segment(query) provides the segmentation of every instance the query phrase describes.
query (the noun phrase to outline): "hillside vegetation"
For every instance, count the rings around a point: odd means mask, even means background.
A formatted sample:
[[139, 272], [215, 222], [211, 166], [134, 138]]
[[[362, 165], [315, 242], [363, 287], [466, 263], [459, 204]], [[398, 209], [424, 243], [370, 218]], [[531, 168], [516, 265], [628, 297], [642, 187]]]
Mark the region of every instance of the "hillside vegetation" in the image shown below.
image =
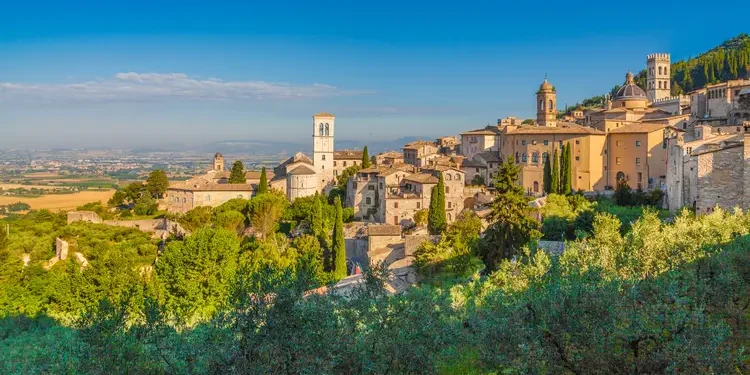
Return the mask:
[[[709, 84], [717, 83], [733, 79], [748, 77], [750, 73], [750, 34], [743, 33], [722, 43], [718, 46], [696, 56], [683, 60], [672, 62], [670, 70], [672, 95], [683, 94], [704, 87]], [[602, 106], [604, 102], [604, 95], [583, 99], [581, 105], [588, 108]], [[646, 90], [647, 71], [644, 69], [635, 74], [635, 81], [638, 86]], [[621, 86], [617, 83], [609, 93], [613, 96]], [[566, 113], [576, 107], [572, 106], [561, 112]]]
[[[495, 187], [503, 192], [492, 204], [490, 226], [480, 238], [481, 223], [476, 215], [466, 214], [448, 226], [437, 244], [425, 244], [416, 251], [415, 265], [424, 282], [399, 295], [390, 295], [385, 288], [387, 273], [377, 265], [368, 270], [364, 283], [349, 296], [306, 294], [310, 289], [339, 280], [336, 257], [343, 214], [337, 196], [300, 198], [290, 205], [278, 202], [273, 191], [247, 201], [236, 199], [216, 208], [192, 212], [178, 219], [193, 229], [192, 235], [169, 241], [157, 259], [158, 244], [137, 230], [82, 223], [66, 224], [63, 216], [39, 210], [1, 223], [11, 225], [10, 238], [0, 231], [0, 374], [640, 374], [750, 374], [750, 250], [750, 214], [720, 210], [698, 217], [686, 210], [665, 223], [654, 209], [640, 207], [616, 216], [575, 196], [555, 198], [556, 204], [544, 212], [545, 218], [564, 218], [576, 233], [560, 256], [537, 249], [539, 223], [529, 217], [528, 199], [513, 182], [519, 170], [510, 159], [495, 177]], [[63, 261], [46, 270], [44, 260], [53, 255], [54, 237], [69, 239], [72, 251], [82, 252], [91, 263], [84, 269], [74, 261]], [[23, 253], [32, 256], [28, 266], [22, 264]], [[245, 236], [247, 224], [257, 236]]]

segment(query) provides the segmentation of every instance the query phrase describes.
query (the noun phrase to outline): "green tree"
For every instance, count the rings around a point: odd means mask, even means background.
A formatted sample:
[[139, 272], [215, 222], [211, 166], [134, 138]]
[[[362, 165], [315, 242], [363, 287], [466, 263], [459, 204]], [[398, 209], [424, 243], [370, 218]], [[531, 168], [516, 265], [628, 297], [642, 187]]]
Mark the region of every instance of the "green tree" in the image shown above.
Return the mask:
[[248, 208], [248, 214], [251, 225], [259, 237], [263, 239], [275, 232], [278, 228], [280, 220], [286, 208], [287, 202], [286, 197], [278, 191], [272, 191], [269, 193], [258, 196], [251, 199]]
[[261, 171], [260, 180], [258, 184], [257, 195], [264, 194], [268, 192], [268, 186], [267, 175], [265, 166], [263, 166]]
[[483, 186], [485, 185], [485, 181], [484, 177], [478, 174], [474, 176], [471, 181], [470, 184], [474, 186]]
[[245, 217], [241, 212], [235, 211], [227, 211], [216, 215], [214, 221], [215, 227], [223, 228], [232, 231], [236, 233], [240, 233], [244, 229]]
[[244, 167], [244, 165], [241, 160], [236, 160], [233, 164], [228, 181], [228, 183], [233, 184], [242, 184], [246, 183], [246, 177]]
[[158, 202], [149, 194], [144, 194], [136, 200], [133, 210], [136, 215], [140, 215], [145, 216], [152, 215], [156, 213], [158, 209]]
[[633, 206], [633, 194], [629, 185], [626, 180], [621, 180], [617, 182], [617, 187], [613, 196], [615, 203], [620, 206]]
[[414, 215], [414, 222], [417, 227], [422, 227], [428, 224], [428, 210], [422, 209], [417, 211], [416, 211]]
[[169, 186], [169, 182], [168, 178], [166, 174], [163, 170], [153, 170], [149, 175], [146, 181], [146, 191], [151, 194], [151, 196], [157, 199], [161, 199], [166, 192]]
[[363, 150], [362, 163], [362, 169], [370, 168], [371, 166], [371, 160], [369, 155], [368, 148], [366, 145]]
[[428, 217], [428, 229], [429, 233], [434, 235], [441, 234], [447, 229], [447, 222], [445, 206], [445, 186], [442, 173], [440, 172], [438, 184], [432, 188]]
[[296, 267], [301, 276], [306, 279], [309, 288], [313, 288], [325, 283], [327, 279], [324, 267], [324, 261], [323, 252], [318, 239], [310, 235], [303, 235], [294, 239], [292, 245], [296, 250], [298, 254], [297, 263]]
[[563, 154], [561, 158], [560, 188], [560, 194], [566, 195], [571, 193], [572, 189], [572, 157], [571, 146], [568, 142], [563, 149]]
[[549, 194], [558, 194], [560, 191], [560, 172], [558, 152], [556, 148], [553, 153], [552, 160], [552, 164], [550, 184], [550, 189]]
[[520, 167], [516, 165], [512, 155], [501, 167], [495, 177], [494, 184], [497, 194], [491, 205], [491, 210], [489, 215], [490, 225], [485, 233], [485, 237], [479, 247], [479, 251], [488, 272], [496, 271], [499, 263], [502, 259], [510, 259], [519, 254], [522, 247], [534, 239], [538, 239], [540, 235], [538, 221], [532, 217], [533, 209], [529, 204], [530, 198], [524, 195], [523, 188], [516, 183], [520, 172]]
[[311, 229], [312, 235], [316, 237], [316, 238], [320, 238], [326, 235], [324, 232], [323, 205], [323, 198], [316, 193], [313, 205], [313, 208], [309, 218]]
[[126, 195], [124, 191], [122, 190], [117, 190], [113, 195], [108, 201], [108, 206], [111, 207], [117, 207], [122, 205], [125, 203]]
[[222, 308], [227, 301], [230, 285], [236, 272], [240, 243], [235, 233], [222, 229], [203, 228], [189, 236], [183, 241], [175, 241], [168, 243], [156, 265], [156, 273], [159, 287], [164, 293], [166, 307], [179, 317], [187, 321], [192, 321], [197, 317], [210, 317]]
[[0, 251], [5, 250], [9, 244], [9, 240], [7, 232], [7, 224], [4, 222], [0, 222]]
[[332, 246], [331, 251], [333, 255], [333, 271], [335, 279], [339, 280], [344, 278], [347, 276], [346, 253], [345, 242], [343, 229], [343, 215], [342, 211], [341, 200], [337, 197], [334, 204], [335, 206], [336, 214], [333, 231]]
[[197, 230], [208, 225], [212, 223], [212, 211], [211, 207], [204, 206], [200, 206], [192, 209], [183, 215], [179, 217], [177, 221], [187, 230], [192, 232]]
[[134, 203], [142, 196], [145, 191], [145, 185], [141, 183], [134, 182], [126, 186], [123, 190], [125, 196], [125, 200], [130, 203]]
[[544, 192], [548, 194], [552, 194], [551, 188], [552, 184], [552, 174], [550, 161], [549, 154], [545, 152], [544, 165], [543, 180]]

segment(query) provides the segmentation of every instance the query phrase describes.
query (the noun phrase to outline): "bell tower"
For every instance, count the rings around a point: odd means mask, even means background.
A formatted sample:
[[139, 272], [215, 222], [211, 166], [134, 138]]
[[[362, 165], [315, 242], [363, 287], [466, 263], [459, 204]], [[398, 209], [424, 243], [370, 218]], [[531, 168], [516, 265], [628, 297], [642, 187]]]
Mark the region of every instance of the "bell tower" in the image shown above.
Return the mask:
[[334, 144], [335, 116], [329, 113], [322, 112], [313, 116], [313, 163], [319, 179], [319, 190], [323, 191], [334, 182], [334, 170], [333, 166]]
[[222, 154], [220, 153], [216, 153], [214, 158], [213, 165], [213, 171], [220, 172], [224, 171], [224, 159]]
[[670, 61], [670, 54], [664, 53], [655, 53], [647, 56], [647, 97], [649, 102], [653, 102], [660, 99], [669, 97], [671, 96]]
[[556, 125], [557, 114], [556, 99], [556, 92], [554, 87], [545, 79], [537, 92], [537, 125], [555, 127]]

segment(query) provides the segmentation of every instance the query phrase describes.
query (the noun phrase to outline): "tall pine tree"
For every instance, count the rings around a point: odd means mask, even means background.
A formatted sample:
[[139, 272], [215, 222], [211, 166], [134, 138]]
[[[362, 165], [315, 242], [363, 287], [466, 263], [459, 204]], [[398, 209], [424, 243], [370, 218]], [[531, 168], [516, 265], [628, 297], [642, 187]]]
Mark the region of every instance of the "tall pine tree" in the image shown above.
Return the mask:
[[556, 148], [553, 153], [552, 160], [552, 164], [550, 184], [550, 194], [558, 194], [560, 189], [560, 173], [558, 152]]
[[238, 160], [233, 163], [233, 164], [228, 181], [228, 183], [233, 184], [241, 184], [246, 183], [246, 178], [244, 168], [242, 161]]
[[529, 204], [530, 198], [524, 195], [524, 189], [517, 183], [520, 172], [520, 166], [516, 165], [511, 155], [494, 176], [494, 184], [497, 194], [491, 205], [491, 210], [488, 217], [491, 223], [478, 247], [478, 252], [486, 266], [485, 274], [495, 271], [502, 259], [511, 259], [520, 253], [523, 246], [527, 244], [532, 240], [540, 238], [539, 223], [531, 214], [534, 210]]
[[333, 231], [332, 247], [331, 250], [334, 257], [334, 265], [333, 269], [334, 277], [338, 280], [345, 278], [347, 276], [346, 255], [345, 243], [343, 229], [343, 216], [341, 200], [339, 196], [336, 196], [335, 201], [335, 219]]
[[363, 169], [372, 167], [371, 166], [371, 160], [369, 155], [368, 148], [366, 145], [363, 150], [362, 163], [362, 165], [361, 165]]
[[258, 185], [257, 191], [257, 195], [263, 194], [268, 192], [268, 185], [266, 169], [265, 167], [262, 167], [260, 178]]
[[442, 172], [439, 177], [438, 184], [434, 187], [433, 187], [431, 196], [428, 217], [428, 229], [429, 233], [435, 235], [441, 234], [447, 229], [447, 223], [445, 205], [445, 186]]
[[543, 178], [544, 192], [550, 195], [552, 183], [551, 178], [551, 167], [549, 154], [545, 152], [544, 161], [543, 159], [544, 165], [544, 173]]

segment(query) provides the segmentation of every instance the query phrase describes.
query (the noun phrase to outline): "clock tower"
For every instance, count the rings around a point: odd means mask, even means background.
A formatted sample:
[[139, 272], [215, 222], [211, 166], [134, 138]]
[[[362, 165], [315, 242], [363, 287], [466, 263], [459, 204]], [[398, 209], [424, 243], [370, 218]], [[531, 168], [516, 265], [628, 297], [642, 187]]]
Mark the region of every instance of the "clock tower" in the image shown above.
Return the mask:
[[334, 168], [333, 166], [335, 117], [329, 113], [322, 112], [313, 116], [313, 162], [319, 181], [319, 190], [324, 191], [333, 184], [335, 183]]

